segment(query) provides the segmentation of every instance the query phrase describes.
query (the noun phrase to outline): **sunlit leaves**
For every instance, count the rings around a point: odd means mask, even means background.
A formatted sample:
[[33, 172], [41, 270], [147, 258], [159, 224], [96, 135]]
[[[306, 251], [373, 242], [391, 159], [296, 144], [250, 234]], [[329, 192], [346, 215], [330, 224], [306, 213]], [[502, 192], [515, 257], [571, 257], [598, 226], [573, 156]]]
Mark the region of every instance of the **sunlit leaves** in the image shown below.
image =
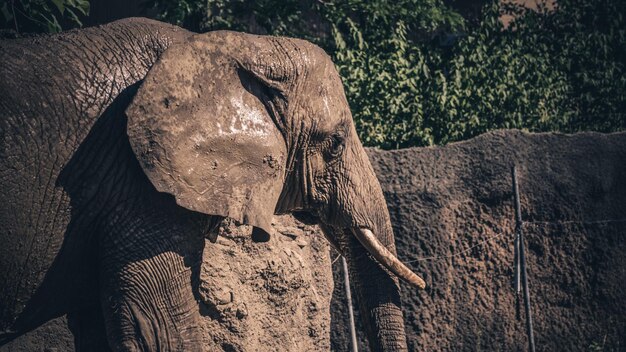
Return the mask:
[[470, 29], [451, 47], [442, 47], [426, 41], [411, 40], [402, 22], [397, 22], [395, 30], [363, 50], [354, 45], [339, 45], [335, 53], [336, 61], [342, 75], [360, 134], [366, 144], [390, 148], [418, 145], [441, 144], [469, 138], [492, 129], [505, 128], [520, 128], [532, 131], [554, 131], [573, 132], [585, 130], [614, 131], [626, 128], [626, 71], [624, 5], [618, 1], [605, 0], [601, 1], [561, 0], [558, 12], [525, 12], [506, 30], [499, 21], [500, 9], [496, 2], [487, 7], [480, 25]]

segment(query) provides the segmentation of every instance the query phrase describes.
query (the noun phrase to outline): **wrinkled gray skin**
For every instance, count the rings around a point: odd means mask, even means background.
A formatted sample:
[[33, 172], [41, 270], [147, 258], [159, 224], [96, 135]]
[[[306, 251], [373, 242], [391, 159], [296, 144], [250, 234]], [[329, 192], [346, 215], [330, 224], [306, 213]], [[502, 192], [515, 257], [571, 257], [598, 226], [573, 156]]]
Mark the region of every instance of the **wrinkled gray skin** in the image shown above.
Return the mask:
[[330, 242], [346, 256], [373, 350], [406, 351], [406, 345], [397, 278], [369, 253], [353, 234], [367, 228], [395, 256], [394, 241], [385, 202], [374, 173], [358, 139], [338, 75], [324, 51], [304, 41], [217, 32], [197, 36], [176, 27], [143, 19], [125, 19], [105, 26], [46, 37], [5, 41], [0, 44], [0, 136], [3, 144], [0, 150], [0, 227], [0, 343], [6, 342], [57, 316], [66, 314], [79, 351], [201, 350], [200, 315], [195, 295], [204, 238], [226, 215], [256, 227], [255, 237], [266, 238], [272, 213], [296, 212], [301, 219], [320, 223]]

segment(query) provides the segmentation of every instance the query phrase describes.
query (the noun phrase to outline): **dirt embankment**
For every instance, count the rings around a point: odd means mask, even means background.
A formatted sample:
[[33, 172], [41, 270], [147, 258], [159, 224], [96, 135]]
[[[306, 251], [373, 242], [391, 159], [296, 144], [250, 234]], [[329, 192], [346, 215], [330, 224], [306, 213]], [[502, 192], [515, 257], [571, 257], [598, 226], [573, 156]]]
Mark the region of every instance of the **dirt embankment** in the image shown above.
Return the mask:
[[[518, 321], [513, 285], [513, 216], [510, 167], [517, 164], [527, 248], [529, 282], [538, 351], [626, 351], [626, 229], [626, 210], [626, 134], [535, 135], [512, 131], [497, 131], [466, 142], [435, 148], [418, 148], [389, 152], [370, 150], [370, 156], [387, 198], [396, 236], [399, 257], [426, 279], [428, 287], [422, 292], [403, 285], [403, 298], [410, 349], [430, 351], [524, 351], [526, 346], [523, 308]], [[348, 351], [347, 329], [339, 260], [333, 265], [335, 284], [330, 313], [328, 307], [332, 286], [329, 267], [335, 257], [313, 227], [303, 226], [286, 216], [276, 221], [280, 234], [268, 243], [251, 243], [247, 229], [226, 229], [216, 244], [206, 243], [201, 287], [208, 351], [324, 351], [332, 344], [332, 350]], [[59, 319], [7, 346], [0, 351], [70, 350], [71, 337]], [[361, 350], [368, 350], [361, 332]]]
[[[425, 278], [428, 288], [420, 292], [405, 285], [402, 292], [410, 350], [439, 351], [523, 351], [527, 349], [522, 301], [520, 320], [516, 318], [516, 299], [513, 289], [513, 241], [514, 221], [510, 167], [517, 164], [523, 218], [527, 249], [529, 282], [537, 351], [625, 351], [626, 345], [626, 133], [608, 135], [589, 133], [569, 136], [553, 134], [528, 134], [517, 131], [496, 131], [471, 140], [442, 147], [409, 149], [389, 152], [371, 150], [369, 154], [386, 196], [395, 232], [399, 257]], [[335, 294], [331, 308], [333, 323], [331, 331], [334, 350], [346, 350], [348, 341], [339, 271], [335, 267]], [[362, 350], [367, 350], [361, 333]]]
[[206, 351], [312, 351], [321, 351], [330, 349], [329, 333], [330, 325], [330, 303], [333, 287], [332, 276], [330, 272], [329, 247], [324, 238], [316, 235], [317, 227], [303, 225], [290, 216], [275, 217], [273, 226], [277, 233], [266, 243], [255, 243], [250, 240], [252, 230], [250, 226], [223, 226], [216, 244], [209, 243], [205, 246], [199, 291], [201, 296]]

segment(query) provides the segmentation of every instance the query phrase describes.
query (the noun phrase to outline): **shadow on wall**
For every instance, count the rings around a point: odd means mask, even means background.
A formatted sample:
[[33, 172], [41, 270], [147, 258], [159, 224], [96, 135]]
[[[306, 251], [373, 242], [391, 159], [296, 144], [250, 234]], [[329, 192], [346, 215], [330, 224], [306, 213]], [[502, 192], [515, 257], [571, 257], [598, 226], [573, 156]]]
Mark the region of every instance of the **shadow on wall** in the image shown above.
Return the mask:
[[[602, 347], [606, 351], [620, 351], [626, 349], [626, 302], [623, 284], [626, 278], [626, 133], [606, 134], [589, 133], [573, 135], [545, 134], [528, 134], [517, 131], [495, 131], [465, 142], [439, 147], [386, 151], [370, 150], [369, 154], [386, 196], [395, 232], [399, 257], [416, 272], [424, 275], [427, 285], [426, 291], [416, 291], [404, 284], [402, 293], [410, 350], [449, 351], [514, 351], [527, 349], [523, 303], [518, 320], [513, 283], [513, 245], [514, 217], [510, 168], [515, 163], [518, 169], [528, 262], [528, 274], [537, 350], [558, 351], [587, 351]], [[335, 295], [332, 302], [332, 343], [335, 350], [347, 350], [349, 338], [343, 293], [339, 282], [335, 281]], [[334, 265], [334, 280], [341, 279], [340, 266]], [[434, 260], [419, 260], [430, 256], [444, 256]], [[361, 350], [367, 350], [361, 333]]]

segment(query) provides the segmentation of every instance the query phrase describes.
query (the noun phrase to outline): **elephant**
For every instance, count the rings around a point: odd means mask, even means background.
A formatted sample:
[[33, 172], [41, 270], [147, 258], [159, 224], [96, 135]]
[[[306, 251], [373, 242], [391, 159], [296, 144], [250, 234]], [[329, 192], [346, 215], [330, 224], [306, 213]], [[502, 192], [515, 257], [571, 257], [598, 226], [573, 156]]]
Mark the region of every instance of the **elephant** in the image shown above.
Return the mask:
[[2, 41], [0, 45], [0, 103], [2, 148], [0, 152], [1, 231], [0, 268], [0, 345], [56, 317], [66, 314], [77, 350], [150, 351], [202, 350], [196, 287], [205, 237], [214, 240], [214, 230], [225, 217], [254, 227], [253, 240], [264, 241], [272, 235], [271, 219], [274, 214], [292, 214], [304, 222], [318, 224], [330, 244], [346, 258], [370, 344], [375, 351], [407, 351], [398, 278], [422, 289], [426, 283], [397, 258], [389, 215], [381, 188], [357, 135], [340, 77], [328, 55], [320, 48], [304, 40], [221, 31], [198, 34], [154, 20], [131, 18], [96, 27], [47, 36]]

